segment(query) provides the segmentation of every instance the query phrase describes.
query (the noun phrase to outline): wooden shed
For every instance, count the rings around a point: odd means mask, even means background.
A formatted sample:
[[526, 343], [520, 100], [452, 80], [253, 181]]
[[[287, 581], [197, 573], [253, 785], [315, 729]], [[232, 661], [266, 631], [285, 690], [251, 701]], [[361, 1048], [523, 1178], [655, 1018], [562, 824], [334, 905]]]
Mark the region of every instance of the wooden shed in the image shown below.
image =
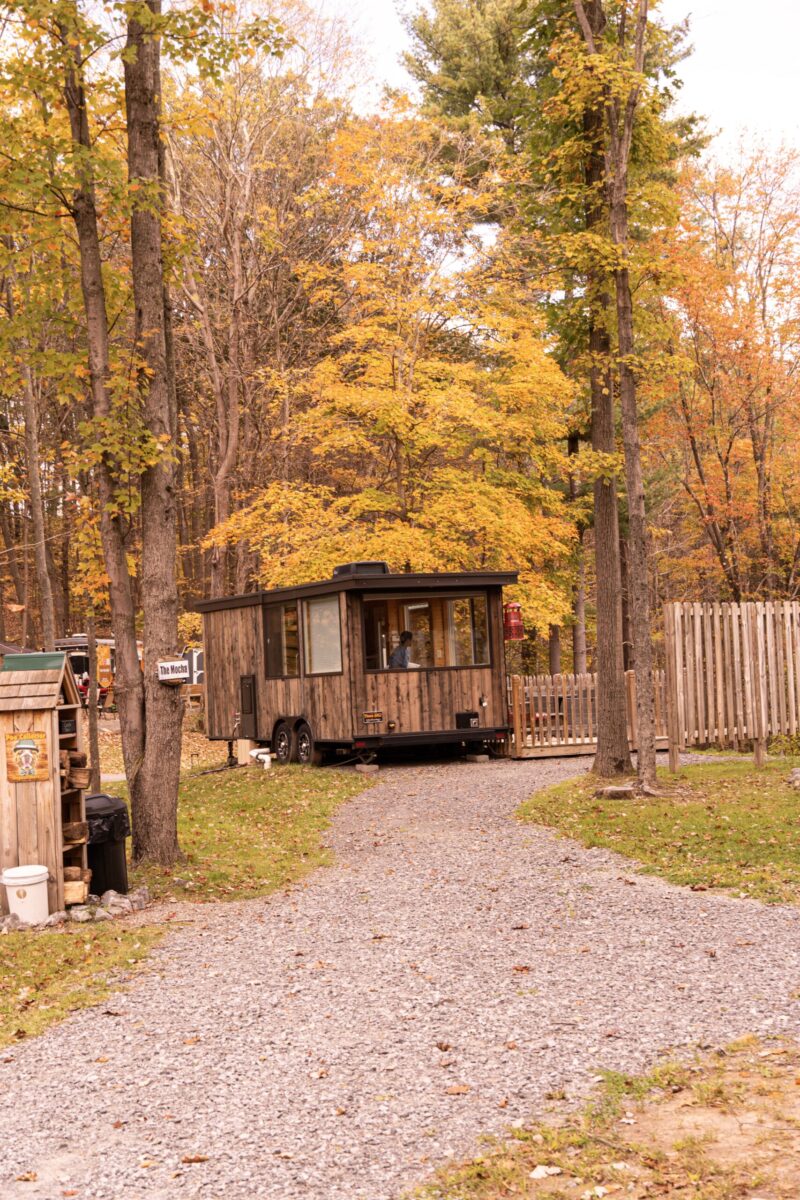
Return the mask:
[[[88, 891], [87, 836], [83, 787], [85, 768], [79, 765], [82, 752], [81, 703], [65, 653], [24, 653], [6, 656], [0, 671], [0, 868], [37, 864], [49, 868], [48, 900], [51, 913], [65, 905], [65, 868], [69, 882], [66, 902], [83, 899]], [[0, 903], [5, 910], [5, 891], [0, 887]]]
[[220, 740], [248, 739], [271, 747], [279, 761], [319, 762], [324, 754], [428, 743], [485, 744], [499, 750], [507, 745], [508, 725], [505, 679], [502, 587], [517, 582], [515, 573], [490, 572], [391, 574], [383, 563], [354, 563], [337, 568], [330, 580], [201, 602], [197, 606], [204, 619], [207, 736]]

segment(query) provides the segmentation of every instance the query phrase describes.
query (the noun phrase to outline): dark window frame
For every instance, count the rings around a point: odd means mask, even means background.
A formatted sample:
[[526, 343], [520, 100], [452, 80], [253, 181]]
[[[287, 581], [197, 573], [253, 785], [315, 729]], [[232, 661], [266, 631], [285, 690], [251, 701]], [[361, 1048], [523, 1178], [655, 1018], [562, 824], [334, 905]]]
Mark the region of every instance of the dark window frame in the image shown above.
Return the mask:
[[[313, 679], [339, 677], [346, 673], [345, 654], [345, 640], [343, 636], [342, 605], [341, 598], [342, 592], [338, 591], [321, 595], [308, 597], [302, 600], [300, 623], [300, 648], [299, 657], [303, 678]], [[308, 671], [306, 664], [306, 618], [309, 606], [322, 600], [329, 600], [336, 597], [338, 621], [340, 669], [336, 671]]]
[[[293, 680], [302, 678], [303, 652], [301, 621], [299, 607], [299, 601], [288, 600], [263, 605], [263, 627], [265, 678], [275, 680]], [[269, 621], [269, 612], [278, 609], [281, 613], [281, 637], [284, 637], [283, 613], [288, 609], [294, 609], [297, 622], [298, 637], [297, 670], [295, 674], [279, 673], [270, 672], [269, 651], [270, 644]], [[283, 662], [285, 648], [282, 643], [281, 650], [281, 659]]]
[[[494, 666], [491, 593], [489, 589], [479, 588], [475, 590], [452, 592], [434, 590], [427, 596], [423, 594], [403, 592], [394, 593], [362, 594], [361, 603], [361, 626], [362, 652], [364, 663], [364, 674], [370, 675], [399, 673], [412, 676], [426, 672], [471, 671], [491, 670]], [[487, 663], [456, 666], [420, 666], [412, 669], [400, 667], [370, 668], [366, 667], [366, 636], [367, 604], [371, 602], [391, 600], [401, 602], [408, 600], [431, 599], [472, 599], [481, 595], [486, 601], [486, 631], [488, 659]]]

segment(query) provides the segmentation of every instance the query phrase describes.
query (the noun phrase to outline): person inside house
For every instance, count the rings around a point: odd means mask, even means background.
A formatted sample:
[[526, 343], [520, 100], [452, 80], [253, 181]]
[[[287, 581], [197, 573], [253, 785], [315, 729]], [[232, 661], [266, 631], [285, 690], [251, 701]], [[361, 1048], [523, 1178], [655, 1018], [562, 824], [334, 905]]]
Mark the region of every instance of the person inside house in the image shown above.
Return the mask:
[[388, 667], [391, 669], [408, 668], [410, 664], [411, 646], [413, 636], [411, 632], [407, 630], [401, 633], [399, 643], [392, 652], [389, 658]]

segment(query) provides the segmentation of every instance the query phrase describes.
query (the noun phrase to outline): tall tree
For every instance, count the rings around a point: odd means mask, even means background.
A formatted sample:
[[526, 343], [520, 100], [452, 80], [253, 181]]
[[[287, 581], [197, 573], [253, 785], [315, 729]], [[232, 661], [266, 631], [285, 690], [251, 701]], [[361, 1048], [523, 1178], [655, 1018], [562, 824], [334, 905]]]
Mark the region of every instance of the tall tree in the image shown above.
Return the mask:
[[[615, 287], [619, 384], [628, 507], [628, 591], [634, 647], [634, 665], [637, 687], [638, 775], [641, 786], [653, 789], [656, 783], [655, 708], [650, 600], [649, 546], [638, 414], [633, 312], [629, 260], [629, 201], [630, 167], [634, 133], [643, 88], [648, 12], [647, 0], [624, 1], [609, 28], [604, 0], [573, 0], [588, 54], [587, 73], [597, 79], [594, 95], [589, 95], [588, 110], [602, 118], [604, 158], [603, 185], [608, 206], [611, 241], [614, 247], [613, 272]], [[628, 16], [633, 18], [632, 35]]]
[[131, 271], [133, 287], [135, 345], [138, 357], [137, 384], [145, 429], [163, 452], [142, 470], [141, 483], [142, 575], [141, 584], [144, 654], [143, 698], [145, 718], [144, 739], [136, 777], [133, 857], [169, 864], [178, 856], [177, 796], [180, 767], [183, 701], [178, 690], [158, 681], [157, 662], [178, 654], [178, 597], [176, 579], [177, 529], [175, 485], [175, 451], [177, 432], [177, 411], [168, 296], [162, 249], [162, 214], [164, 207], [164, 175], [161, 125], [160, 0], [149, 0], [143, 5], [129, 7], [124, 65], [129, 189], [131, 193]]

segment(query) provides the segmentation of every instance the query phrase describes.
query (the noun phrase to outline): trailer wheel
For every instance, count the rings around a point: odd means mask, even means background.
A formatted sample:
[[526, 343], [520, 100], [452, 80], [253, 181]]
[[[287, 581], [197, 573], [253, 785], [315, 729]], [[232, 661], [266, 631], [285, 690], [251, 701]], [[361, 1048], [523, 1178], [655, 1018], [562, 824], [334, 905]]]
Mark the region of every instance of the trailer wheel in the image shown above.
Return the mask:
[[295, 731], [295, 757], [297, 762], [303, 765], [321, 766], [323, 759], [322, 751], [315, 746], [312, 730], [306, 722], [302, 722]]
[[272, 741], [272, 751], [279, 765], [286, 765], [293, 759], [293, 734], [288, 722], [282, 721], [275, 728]]

